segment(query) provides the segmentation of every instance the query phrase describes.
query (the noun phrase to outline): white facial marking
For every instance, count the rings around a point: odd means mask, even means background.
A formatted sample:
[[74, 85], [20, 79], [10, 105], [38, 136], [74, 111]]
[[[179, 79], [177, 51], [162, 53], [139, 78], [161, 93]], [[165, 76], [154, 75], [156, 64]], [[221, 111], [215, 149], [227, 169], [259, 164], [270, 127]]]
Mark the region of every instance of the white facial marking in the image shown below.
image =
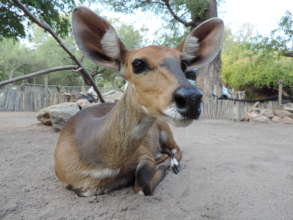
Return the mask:
[[120, 169], [116, 169], [104, 168], [105, 169], [100, 169], [86, 170], [82, 171], [82, 173], [83, 175], [93, 177], [91, 178], [101, 179], [109, 177], [114, 177], [118, 175], [120, 171]]
[[191, 55], [195, 56], [194, 55], [199, 48], [199, 45], [198, 38], [194, 37], [196, 36], [188, 35], [184, 43], [183, 50], [182, 52], [187, 55]]
[[101, 41], [102, 48], [106, 55], [112, 58], [119, 58], [120, 54], [120, 47], [119, 43], [115, 30], [112, 28], [111, 28], [107, 30], [107, 31], [104, 35]]
[[177, 110], [176, 106], [173, 102], [173, 104], [163, 111], [164, 114], [169, 117], [176, 120], [183, 120], [184, 118]]
[[191, 124], [193, 120], [184, 118], [177, 110], [175, 103], [173, 103], [173, 104], [164, 110], [163, 113], [162, 119], [167, 121], [175, 126], [180, 127], [185, 127]]
[[188, 80], [190, 83], [191, 84], [194, 86], [196, 85], [196, 81], [194, 80], [188, 79]]

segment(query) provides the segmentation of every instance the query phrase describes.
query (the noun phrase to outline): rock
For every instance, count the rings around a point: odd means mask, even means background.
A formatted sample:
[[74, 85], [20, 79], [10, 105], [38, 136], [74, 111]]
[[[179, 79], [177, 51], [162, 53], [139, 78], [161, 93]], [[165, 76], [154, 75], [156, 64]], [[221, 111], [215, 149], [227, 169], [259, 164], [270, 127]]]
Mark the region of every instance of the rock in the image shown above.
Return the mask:
[[274, 116], [272, 119], [273, 122], [281, 122], [281, 118], [277, 116]]
[[54, 105], [41, 109], [37, 114], [37, 119], [42, 123], [46, 125], [52, 125], [54, 129], [54, 130], [58, 131], [62, 129], [68, 119], [80, 111], [80, 110], [77, 104], [72, 102], [65, 102], [67, 103], [63, 103], [55, 105]]
[[250, 119], [253, 121], [266, 123], [270, 121], [270, 119], [262, 115], [259, 115]]
[[284, 105], [282, 106], [284, 106], [284, 110], [289, 111], [287, 112], [293, 113], [293, 103], [288, 103]]
[[293, 119], [289, 117], [285, 117], [281, 119], [282, 122], [286, 124], [292, 124], [293, 126]]
[[123, 92], [121, 91], [116, 90], [112, 90], [108, 92], [103, 94], [103, 96], [106, 101], [107, 102], [111, 103], [115, 103], [116, 101], [120, 100], [123, 94]]
[[86, 99], [78, 99], [76, 102], [76, 103], [80, 108], [81, 109], [87, 108], [87, 107], [91, 106], [91, 103]]
[[37, 119], [43, 124], [47, 126], [51, 126], [52, 124], [49, 112], [47, 111], [42, 111], [45, 109], [41, 109], [37, 114]]
[[247, 114], [249, 119], [250, 119], [250, 120], [259, 116], [261, 115], [257, 112], [253, 111], [254, 112], [250, 112]]
[[84, 109], [94, 105], [97, 105], [97, 103], [91, 103], [86, 99], [78, 99], [76, 103], [77, 103], [77, 105], [81, 108], [79, 109]]
[[272, 119], [274, 116], [273, 111], [270, 109], [264, 109], [264, 112], [263, 110], [262, 115], [270, 119]]
[[276, 109], [277, 110], [273, 110], [274, 115], [278, 116], [282, 118], [288, 117], [293, 119], [293, 113], [291, 113], [288, 111], [284, 110], [280, 110]]

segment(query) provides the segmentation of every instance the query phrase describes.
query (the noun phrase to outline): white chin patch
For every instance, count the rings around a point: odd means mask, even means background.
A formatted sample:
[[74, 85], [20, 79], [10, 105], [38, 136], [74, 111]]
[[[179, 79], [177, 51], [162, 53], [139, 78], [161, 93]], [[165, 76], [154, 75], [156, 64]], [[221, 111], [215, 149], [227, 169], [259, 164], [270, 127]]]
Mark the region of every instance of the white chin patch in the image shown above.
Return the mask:
[[166, 120], [168, 122], [173, 125], [177, 127], [185, 127], [191, 124], [193, 120], [191, 119], [187, 119], [185, 118], [178, 112], [176, 107], [175, 104], [172, 104], [172, 105], [163, 111], [163, 114], [162, 119]]

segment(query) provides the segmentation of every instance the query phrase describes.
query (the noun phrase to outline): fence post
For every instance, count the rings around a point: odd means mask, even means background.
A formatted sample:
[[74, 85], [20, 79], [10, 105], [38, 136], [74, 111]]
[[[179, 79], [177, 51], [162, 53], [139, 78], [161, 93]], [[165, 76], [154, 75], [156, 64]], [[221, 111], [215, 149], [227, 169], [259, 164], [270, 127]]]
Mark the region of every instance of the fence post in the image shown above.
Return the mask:
[[282, 100], [283, 88], [283, 83], [282, 82], [284, 81], [280, 80], [277, 82], [279, 83], [278, 92], [278, 103], [281, 107], [282, 104]]

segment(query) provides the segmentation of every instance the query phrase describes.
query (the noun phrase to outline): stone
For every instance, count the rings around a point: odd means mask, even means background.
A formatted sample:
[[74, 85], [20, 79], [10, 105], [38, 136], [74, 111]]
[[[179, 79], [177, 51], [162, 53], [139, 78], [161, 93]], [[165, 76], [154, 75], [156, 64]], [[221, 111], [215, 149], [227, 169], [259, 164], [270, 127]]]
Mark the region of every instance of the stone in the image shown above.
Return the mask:
[[112, 90], [108, 92], [103, 94], [103, 96], [106, 101], [106, 102], [110, 103], [114, 103], [121, 99], [122, 95], [123, 97], [123, 92], [118, 90]]
[[283, 105], [284, 109], [285, 110], [293, 114], [293, 103], [288, 103]]
[[270, 121], [270, 119], [262, 115], [259, 115], [250, 119], [253, 121], [266, 123]]
[[290, 111], [283, 110], [279, 110], [277, 109], [273, 111], [274, 115], [278, 116], [282, 118], [288, 117], [293, 119], [293, 113], [288, 112]]
[[264, 112], [263, 110], [262, 115], [270, 119], [272, 119], [274, 116], [273, 111], [270, 109], [264, 109]]
[[276, 123], [281, 122], [281, 118], [277, 116], [274, 116], [272, 119], [273, 122], [278, 122]]
[[91, 104], [87, 99], [81, 98], [83, 99], [79, 99], [76, 101], [77, 105], [81, 108], [79, 109], [84, 109], [92, 105]]
[[63, 103], [55, 105], [54, 105], [41, 109], [37, 114], [37, 119], [42, 123], [45, 125], [52, 125], [55, 131], [60, 131], [64, 126], [68, 119], [80, 111], [79, 106], [74, 102], [65, 102], [67, 103]]
[[286, 124], [292, 124], [293, 126], [293, 119], [289, 117], [284, 117], [284, 119], [283, 117], [281, 121]]
[[257, 112], [253, 111], [254, 112], [250, 112], [247, 114], [249, 119], [250, 119], [250, 120], [259, 116], [261, 115]]

